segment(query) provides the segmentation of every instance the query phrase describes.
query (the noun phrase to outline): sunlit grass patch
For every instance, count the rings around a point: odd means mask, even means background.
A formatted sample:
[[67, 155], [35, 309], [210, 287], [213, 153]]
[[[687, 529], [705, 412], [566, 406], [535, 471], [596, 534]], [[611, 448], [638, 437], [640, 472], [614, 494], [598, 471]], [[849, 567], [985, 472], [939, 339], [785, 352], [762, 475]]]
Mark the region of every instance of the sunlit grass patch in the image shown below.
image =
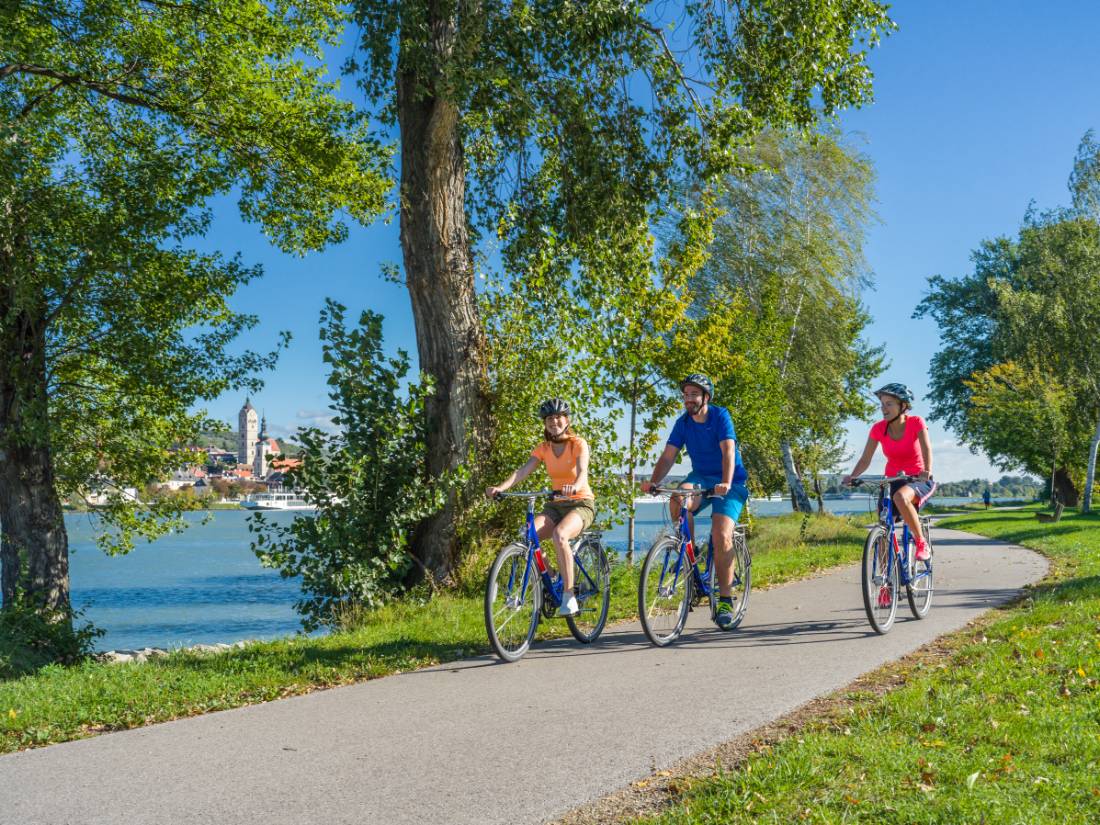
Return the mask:
[[909, 674], [905, 686], [881, 696], [859, 695], [840, 713], [816, 721], [782, 742], [758, 750], [734, 768], [693, 784], [682, 800], [652, 823], [805, 822], [974, 823], [1093, 823], [1100, 815], [1100, 517], [1068, 513], [1059, 524], [1039, 525], [1032, 511], [988, 511], [951, 520], [943, 525], [1041, 549], [1054, 563], [1047, 581], [1031, 589], [1030, 596], [978, 630], [959, 633], [949, 658], [920, 666]]

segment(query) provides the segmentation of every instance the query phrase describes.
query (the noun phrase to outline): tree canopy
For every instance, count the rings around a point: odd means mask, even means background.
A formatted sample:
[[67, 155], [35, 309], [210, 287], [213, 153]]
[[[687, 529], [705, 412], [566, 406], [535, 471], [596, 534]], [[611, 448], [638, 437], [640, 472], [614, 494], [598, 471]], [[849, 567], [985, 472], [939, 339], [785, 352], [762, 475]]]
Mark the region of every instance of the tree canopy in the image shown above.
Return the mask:
[[941, 328], [941, 348], [931, 359], [932, 416], [942, 419], [966, 441], [1006, 467], [1021, 467], [1043, 477], [1056, 471], [1058, 494], [1065, 503], [1076, 504], [1078, 491], [1084, 489], [1086, 510], [1090, 504], [1097, 443], [1100, 439], [1100, 355], [1093, 343], [1100, 335], [1100, 301], [1096, 287], [1100, 280], [1100, 225], [1094, 215], [1097, 154], [1091, 131], [1082, 140], [1070, 179], [1073, 207], [1042, 213], [1029, 211], [1016, 237], [984, 241], [972, 256], [974, 272], [958, 278], [931, 277], [929, 293], [917, 308], [915, 316], [931, 315]]
[[[387, 206], [389, 151], [371, 136], [362, 115], [338, 97], [320, 65], [322, 44], [335, 42], [344, 20], [337, 2], [148, 3], [138, 0], [30, 1], [0, 6], [0, 444], [8, 471], [0, 496], [5, 605], [19, 592], [51, 608], [67, 605], [67, 545], [56, 492], [75, 492], [95, 479], [140, 488], [179, 461], [168, 447], [192, 441], [205, 422], [192, 406], [233, 386], [251, 387], [273, 354], [229, 353], [228, 346], [257, 319], [231, 311], [227, 297], [260, 272], [236, 258], [198, 253], [189, 247], [211, 224], [207, 203], [215, 195], [234, 193], [244, 219], [256, 221], [279, 247], [299, 254], [345, 237], [347, 219], [367, 222]], [[108, 513], [123, 532], [103, 535], [118, 550], [129, 547], [134, 533], [156, 534], [167, 511], [145, 509], [118, 493]]]
[[[484, 380], [489, 368], [474, 287], [475, 252], [497, 252], [506, 271], [551, 284], [567, 280], [574, 271], [594, 271], [613, 254], [619, 241], [685, 205], [676, 201], [688, 177], [710, 184], [740, 165], [738, 149], [765, 127], [807, 129], [843, 108], [871, 101], [871, 76], [865, 54], [894, 28], [885, 5], [869, 0], [759, 0], [730, 5], [706, 1], [674, 7], [641, 3], [542, 0], [507, 3], [356, 0], [353, 9], [362, 29], [361, 52], [351, 63], [378, 115], [401, 131], [401, 214], [405, 275], [413, 305], [421, 367], [434, 377], [438, 393], [427, 401], [429, 460], [433, 472], [457, 465], [493, 439]], [[445, 575], [457, 560], [450, 529], [458, 509], [451, 505], [425, 533], [421, 556], [433, 570]]]

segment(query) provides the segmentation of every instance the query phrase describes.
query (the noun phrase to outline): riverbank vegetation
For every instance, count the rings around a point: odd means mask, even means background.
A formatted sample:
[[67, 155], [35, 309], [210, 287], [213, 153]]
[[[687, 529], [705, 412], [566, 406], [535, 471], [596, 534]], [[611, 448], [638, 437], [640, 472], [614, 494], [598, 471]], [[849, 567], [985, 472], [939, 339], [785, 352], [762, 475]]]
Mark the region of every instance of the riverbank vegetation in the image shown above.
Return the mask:
[[[18, 676], [19, 661], [3, 660], [4, 648], [0, 648], [0, 753], [290, 696], [486, 653], [488, 646], [483, 622], [481, 588], [472, 583], [467, 589], [440, 593], [429, 599], [423, 591], [354, 617], [355, 626], [338, 629], [326, 636], [302, 636], [254, 644], [219, 654], [178, 652], [140, 664], [105, 664], [89, 659], [71, 666], [22, 663], [31, 672]], [[813, 517], [803, 531], [804, 517], [793, 515], [758, 520], [751, 537], [754, 590], [804, 577], [820, 569], [857, 560], [861, 548], [863, 518]], [[613, 575], [611, 621], [635, 616], [637, 567], [619, 564]], [[539, 638], [543, 640], [570, 636], [561, 620], [543, 621]]]
[[858, 689], [846, 692], [826, 716], [815, 718], [777, 743], [759, 742], [741, 764], [720, 766], [710, 778], [686, 778], [673, 784], [665, 814], [644, 821], [653, 825], [749, 822], [967, 822], [1092, 823], [1100, 802], [1100, 738], [1097, 731], [1097, 709], [1100, 705], [1100, 516], [1067, 511], [1060, 524], [1038, 525], [1033, 510], [992, 511], [957, 517], [941, 524], [1037, 549], [1051, 561], [1050, 575], [1019, 601], [945, 640], [946, 654], [927, 657], [904, 669], [892, 664], [883, 669], [905, 685], [884, 695]]

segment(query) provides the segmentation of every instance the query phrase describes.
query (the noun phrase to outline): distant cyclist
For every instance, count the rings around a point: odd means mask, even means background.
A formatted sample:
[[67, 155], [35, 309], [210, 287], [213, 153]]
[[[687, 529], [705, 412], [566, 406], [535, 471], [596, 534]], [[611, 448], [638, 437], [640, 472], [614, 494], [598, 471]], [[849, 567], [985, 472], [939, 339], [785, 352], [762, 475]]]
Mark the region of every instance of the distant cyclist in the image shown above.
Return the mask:
[[558, 612], [559, 616], [572, 616], [580, 611], [574, 591], [572, 551], [569, 542], [590, 526], [595, 518], [594, 496], [588, 484], [588, 468], [590, 452], [588, 443], [574, 432], [570, 424], [570, 407], [560, 398], [550, 398], [541, 404], [537, 413], [544, 426], [544, 440], [533, 449], [529, 460], [500, 484], [487, 488], [486, 495], [492, 497], [528, 477], [541, 463], [545, 464], [552, 486], [560, 495], [546, 503], [542, 512], [535, 516], [535, 528], [540, 538], [551, 537], [555, 546], [557, 562], [563, 585], [563, 600]]
[[841, 481], [848, 485], [868, 468], [879, 443], [887, 460], [885, 476], [908, 475], [920, 478], [914, 482], [892, 482], [891, 489], [893, 503], [904, 519], [915, 542], [915, 558], [922, 561], [930, 557], [926, 539], [921, 530], [918, 511], [934, 492], [936, 485], [932, 477], [932, 452], [926, 424], [921, 417], [908, 414], [915, 397], [905, 384], [889, 383], [876, 391], [884, 418], [872, 427], [862, 455], [851, 473]]
[[[680, 485], [713, 488], [715, 497], [687, 502], [693, 516], [713, 505], [711, 535], [715, 556], [715, 565], [720, 597], [715, 620], [720, 628], [726, 629], [732, 625], [735, 617], [731, 593], [734, 527], [748, 497], [747, 472], [742, 462], [731, 417], [727, 409], [710, 403], [713, 396], [713, 385], [706, 375], [695, 373], [686, 377], [680, 384], [685, 411], [675, 422], [672, 432], [648, 482], [641, 484], [644, 493], [659, 484], [677, 460], [680, 450], [686, 447], [693, 469]], [[673, 519], [679, 518], [679, 502], [674, 498], [670, 504]]]

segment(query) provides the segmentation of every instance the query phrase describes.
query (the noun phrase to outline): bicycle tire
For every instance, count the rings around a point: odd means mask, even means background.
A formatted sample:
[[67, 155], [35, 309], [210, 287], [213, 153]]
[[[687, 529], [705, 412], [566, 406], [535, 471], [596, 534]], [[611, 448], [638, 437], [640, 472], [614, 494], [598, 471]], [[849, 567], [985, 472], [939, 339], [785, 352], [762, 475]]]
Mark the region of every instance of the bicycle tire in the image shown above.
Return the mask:
[[910, 567], [911, 574], [910, 582], [906, 587], [907, 599], [913, 616], [919, 620], [927, 616], [931, 608], [934, 589], [934, 583], [932, 561], [932, 541], [930, 532], [926, 524], [922, 524], [929, 553], [929, 558], [923, 561], [914, 559]]
[[863, 550], [861, 582], [864, 606], [869, 622], [877, 634], [886, 634], [891, 628], [897, 613], [898, 588], [898, 569], [892, 558], [892, 547], [886, 532], [882, 527], [874, 527], [868, 534]]
[[[746, 536], [736, 532], [733, 538], [733, 577], [731, 585], [731, 596], [733, 600], [734, 614], [733, 621], [726, 631], [734, 630], [740, 625], [746, 615], [751, 587], [751, 557], [748, 551]], [[719, 588], [715, 586], [713, 579], [715, 572], [711, 570], [710, 595], [711, 620], [715, 621], [717, 614], [717, 602], [719, 595]]]
[[[499, 552], [490, 569], [486, 584], [484, 604], [484, 619], [489, 642], [497, 656], [506, 662], [518, 661], [527, 651], [537, 629], [542, 598], [542, 585], [534, 565], [530, 565], [526, 591], [521, 593], [524, 572], [528, 569], [527, 545], [517, 542], [508, 545]], [[518, 622], [510, 632], [503, 631], [514, 622]]]
[[606, 623], [610, 599], [610, 567], [605, 549], [597, 539], [586, 539], [573, 550], [574, 590], [580, 609], [579, 613], [566, 619], [573, 637], [583, 644], [590, 644], [598, 638]]
[[[686, 555], [677, 538], [666, 536], [658, 539], [650, 548], [641, 569], [638, 591], [639, 618], [645, 635], [655, 646], [665, 646], [675, 641], [682, 633], [690, 610], [694, 581]], [[682, 555], [682, 563], [677, 574], [676, 566]]]

